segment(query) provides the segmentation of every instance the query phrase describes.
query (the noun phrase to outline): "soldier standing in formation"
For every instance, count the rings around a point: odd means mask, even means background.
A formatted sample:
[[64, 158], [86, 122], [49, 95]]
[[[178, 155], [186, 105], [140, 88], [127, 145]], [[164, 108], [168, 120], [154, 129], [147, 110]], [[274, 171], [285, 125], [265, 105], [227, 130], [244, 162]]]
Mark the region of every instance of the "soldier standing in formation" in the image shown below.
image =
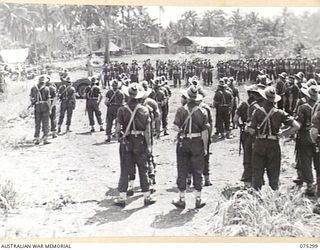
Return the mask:
[[144, 206], [150, 205], [156, 202], [155, 197], [150, 194], [150, 185], [148, 177], [147, 159], [149, 151], [151, 153], [150, 128], [150, 117], [148, 109], [140, 103], [140, 99], [145, 96], [145, 91], [137, 83], [133, 83], [127, 88], [123, 86], [123, 90], [128, 98], [127, 104], [119, 108], [117, 116], [118, 122], [118, 126], [120, 145], [120, 178], [118, 188], [120, 195], [115, 201], [115, 205], [122, 207], [126, 206], [128, 183], [128, 177], [130, 172], [132, 172], [132, 168], [138, 167], [141, 188], [144, 195]]
[[[273, 105], [281, 99], [280, 95], [276, 95], [276, 91], [274, 87], [269, 86], [264, 90], [259, 90], [260, 95], [265, 99], [265, 101], [262, 107], [258, 107], [253, 114], [252, 119], [248, 127], [248, 131], [250, 134], [255, 136], [255, 142], [253, 148], [252, 164], [253, 170], [252, 184], [254, 188], [258, 190], [261, 189], [265, 168], [269, 181], [269, 185], [273, 190], [277, 190], [279, 185], [279, 180], [281, 160], [281, 152], [279, 142], [279, 137], [284, 136], [286, 137], [295, 133], [301, 126], [290, 115], [283, 111], [278, 109]], [[282, 124], [283, 124], [289, 127], [279, 133], [279, 129]]]
[[50, 99], [49, 101], [50, 96], [50, 92], [49, 87], [45, 86], [45, 82], [47, 81], [46, 77], [42, 75], [38, 78], [38, 83], [31, 88], [30, 95], [30, 99], [31, 103], [34, 107], [35, 121], [35, 125], [34, 142], [37, 146], [40, 142], [40, 133], [41, 127], [42, 125], [43, 137], [43, 143], [45, 144], [49, 144], [48, 137], [49, 129], [49, 125]]
[[216, 125], [217, 133], [220, 134], [219, 139], [223, 139], [226, 137], [227, 139], [231, 138], [230, 133], [230, 116], [232, 107], [232, 103], [233, 99], [232, 94], [228, 91], [226, 90], [227, 86], [224, 82], [223, 80], [219, 80], [218, 87], [218, 88], [214, 96], [214, 100], [213, 107], [216, 108]]
[[50, 97], [49, 102], [50, 112], [49, 110], [50, 118], [50, 129], [52, 133], [52, 137], [55, 138], [57, 137], [56, 128], [57, 123], [56, 118], [56, 111], [57, 113], [56, 105], [57, 95], [57, 91], [56, 87], [54, 83], [51, 83], [51, 79], [50, 76], [47, 76], [46, 85], [49, 89]]
[[209, 127], [206, 111], [199, 107], [199, 103], [203, 97], [199, 94], [197, 89], [193, 86], [190, 86], [187, 90], [183, 92], [183, 96], [187, 99], [187, 104], [179, 108], [176, 113], [174, 123], [174, 130], [178, 132], [178, 137], [176, 153], [177, 155], [177, 166], [178, 172], [177, 183], [179, 191], [180, 191], [179, 198], [172, 201], [172, 204], [179, 208], [184, 209], [186, 205], [185, 200], [185, 195], [187, 184], [187, 176], [190, 169], [192, 173], [196, 195], [195, 208], [202, 208], [206, 204], [201, 200], [202, 180], [202, 176], [204, 168], [204, 156], [209, 153], [208, 150], [208, 131]]
[[121, 88], [121, 81], [114, 79], [111, 84], [112, 88], [106, 92], [105, 105], [107, 106], [106, 123], [106, 133], [107, 137], [106, 142], [110, 142], [111, 141], [112, 129], [113, 122], [116, 120], [117, 116], [118, 109], [124, 104], [125, 97], [120, 88]]
[[314, 181], [312, 170], [312, 161], [316, 169], [318, 169], [319, 161], [319, 153], [316, 152], [316, 147], [311, 140], [309, 130], [310, 132], [311, 124], [312, 112], [316, 102], [319, 101], [319, 97], [318, 90], [317, 86], [312, 86], [308, 88], [302, 88], [301, 91], [306, 97], [306, 102], [297, 108], [296, 119], [300, 125], [300, 129], [297, 134], [296, 144], [297, 156], [297, 167], [299, 179], [301, 180], [301, 185], [304, 181], [307, 185], [306, 194], [312, 196], [313, 196], [315, 192]]
[[85, 89], [86, 97], [86, 109], [88, 113], [89, 121], [91, 128], [90, 132], [95, 132], [94, 124], [95, 126], [94, 116], [95, 114], [98, 123], [100, 126], [100, 131], [104, 131], [103, 126], [100, 108], [99, 106], [101, 102], [102, 98], [101, 91], [98, 85], [99, 83], [95, 77], [91, 77], [91, 86], [89, 86]]
[[58, 133], [61, 133], [61, 126], [63, 122], [65, 114], [66, 113], [67, 113], [67, 117], [66, 126], [67, 126], [66, 130], [67, 132], [71, 132], [70, 128], [71, 124], [72, 116], [74, 108], [75, 110], [76, 103], [75, 88], [71, 85], [71, 81], [70, 77], [66, 77], [59, 89], [58, 92], [58, 97], [61, 103], [60, 106], [60, 114], [58, 124]]

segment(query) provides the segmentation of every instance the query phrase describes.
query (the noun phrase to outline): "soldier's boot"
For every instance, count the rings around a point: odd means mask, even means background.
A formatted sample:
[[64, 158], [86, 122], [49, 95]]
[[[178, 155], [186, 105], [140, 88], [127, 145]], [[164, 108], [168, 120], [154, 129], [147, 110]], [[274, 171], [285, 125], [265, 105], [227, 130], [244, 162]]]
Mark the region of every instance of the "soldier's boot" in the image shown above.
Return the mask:
[[124, 208], [126, 205], [126, 201], [127, 197], [126, 192], [120, 192], [119, 197], [114, 200], [114, 205]]
[[156, 203], [156, 198], [150, 194], [150, 190], [149, 192], [144, 192], [144, 206], [148, 206], [153, 204]]
[[39, 137], [35, 137], [34, 142], [35, 145], [39, 145], [40, 144], [40, 140]]
[[313, 183], [307, 183], [307, 187], [305, 191], [305, 194], [308, 196], [314, 196], [315, 194], [315, 185], [314, 187]]
[[44, 146], [45, 145], [50, 144], [49, 140], [48, 142], [48, 137], [46, 136], [44, 136], [43, 141]]
[[70, 128], [70, 125], [67, 125], [66, 132], [72, 132]]
[[187, 182], [186, 180], [188, 186], [191, 186], [191, 182], [192, 184], [191, 180], [192, 176], [191, 174], [188, 174], [187, 178]]
[[107, 143], [111, 142], [111, 135], [107, 135], [107, 139], [105, 140]]
[[181, 193], [180, 191], [179, 198], [174, 199], [172, 202], [172, 204], [176, 207], [180, 209], [185, 209], [186, 205], [185, 198], [185, 191], [182, 191]]
[[56, 131], [53, 131], [52, 134], [52, 138], [54, 138], [52, 139], [57, 138], [57, 134]]
[[207, 204], [201, 200], [201, 191], [196, 191], [196, 195], [195, 208], [198, 209], [202, 208]]
[[317, 193], [316, 193], [318, 198], [320, 198], [320, 177], [317, 177], [317, 183], [316, 186], [317, 184], [316, 190], [317, 188]]
[[95, 132], [95, 130], [94, 126], [91, 126], [91, 128], [90, 132]]
[[204, 186], [212, 186], [212, 184], [210, 180], [209, 175], [205, 175], [204, 178], [205, 179]]
[[244, 188], [247, 189], [251, 188], [252, 186], [251, 182], [244, 182]]
[[104, 131], [103, 125], [100, 125], [100, 130], [101, 132]]
[[164, 128], [164, 134], [165, 136], [170, 134], [168, 132], [167, 129], [168, 128]]
[[130, 197], [134, 195], [134, 189], [133, 191], [134, 184], [134, 180], [129, 180], [127, 194], [128, 197]]
[[61, 125], [58, 126], [58, 131], [56, 132], [61, 133]]
[[224, 133], [220, 133], [219, 137], [217, 138], [222, 140], [226, 138], [225, 137]]
[[234, 137], [230, 134], [229, 130], [227, 133], [226, 131], [226, 138], [228, 139], [232, 139]]

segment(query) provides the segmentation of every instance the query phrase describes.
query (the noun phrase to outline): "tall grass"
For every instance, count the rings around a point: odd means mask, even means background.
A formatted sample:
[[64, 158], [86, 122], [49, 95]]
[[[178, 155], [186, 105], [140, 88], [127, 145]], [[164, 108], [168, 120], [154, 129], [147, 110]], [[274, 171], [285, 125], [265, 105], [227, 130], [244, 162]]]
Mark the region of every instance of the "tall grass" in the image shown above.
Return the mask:
[[17, 194], [15, 190], [14, 189], [13, 183], [9, 180], [0, 178], [0, 212], [6, 213], [16, 207], [17, 203]]
[[212, 224], [207, 234], [217, 236], [283, 236], [290, 237], [320, 237], [320, 216], [312, 212], [313, 206], [310, 200], [304, 198], [302, 192], [298, 190], [293, 190], [288, 187], [283, 187], [277, 191], [273, 191], [270, 187], [265, 187], [259, 192], [253, 191], [249, 192], [244, 190], [238, 190], [230, 199], [218, 204], [217, 208], [209, 220]]

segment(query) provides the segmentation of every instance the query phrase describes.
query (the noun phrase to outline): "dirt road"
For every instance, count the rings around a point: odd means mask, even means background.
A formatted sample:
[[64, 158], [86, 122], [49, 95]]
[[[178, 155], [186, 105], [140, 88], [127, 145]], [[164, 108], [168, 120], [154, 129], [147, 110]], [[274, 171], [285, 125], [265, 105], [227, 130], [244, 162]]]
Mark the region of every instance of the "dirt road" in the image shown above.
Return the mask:
[[[118, 194], [116, 189], [119, 176], [119, 169], [118, 142], [104, 144], [105, 136], [104, 132], [89, 133], [88, 119], [85, 115], [85, 100], [78, 100], [70, 133], [64, 133], [56, 139], [51, 139], [51, 144], [36, 146], [32, 145], [33, 133], [33, 116], [29, 115], [25, 119], [22, 111], [28, 102], [28, 92], [33, 82], [23, 84], [24, 89], [15, 96], [17, 102], [10, 102], [1, 106], [1, 113], [10, 119], [0, 119], [0, 140], [1, 144], [0, 161], [1, 178], [12, 180], [17, 196], [17, 207], [5, 216], [0, 215], [0, 238], [26, 237], [115, 236], [182, 236], [205, 235], [210, 224], [208, 215], [212, 215], [218, 203], [222, 201], [221, 192], [227, 185], [238, 186], [242, 170], [242, 156], [238, 156], [238, 131], [233, 131], [236, 138], [215, 143], [211, 145], [211, 162], [210, 169], [213, 186], [204, 188], [203, 197], [207, 202], [207, 206], [200, 210], [194, 209], [194, 195], [190, 189], [186, 196], [187, 208], [182, 211], [178, 210], [171, 204], [171, 200], [177, 196], [176, 179], [175, 146], [174, 141], [175, 133], [170, 129], [170, 135], [166, 136], [155, 142], [154, 150], [157, 167], [157, 184], [156, 189], [157, 203], [148, 207], [143, 207], [143, 196], [139, 188], [138, 179], [135, 184], [135, 195], [129, 201], [127, 207], [123, 209], [113, 206], [113, 198]], [[293, 144], [288, 144], [283, 149], [283, 160], [284, 166], [281, 178], [281, 183], [289, 183], [294, 176], [294, 168], [288, 167], [293, 155]], [[180, 102], [180, 89], [174, 89], [170, 104], [169, 123], [172, 127], [173, 116]], [[212, 103], [213, 89], [205, 88], [208, 92], [207, 101]], [[104, 118], [106, 109], [101, 103]], [[246, 97], [241, 87], [242, 98]]]

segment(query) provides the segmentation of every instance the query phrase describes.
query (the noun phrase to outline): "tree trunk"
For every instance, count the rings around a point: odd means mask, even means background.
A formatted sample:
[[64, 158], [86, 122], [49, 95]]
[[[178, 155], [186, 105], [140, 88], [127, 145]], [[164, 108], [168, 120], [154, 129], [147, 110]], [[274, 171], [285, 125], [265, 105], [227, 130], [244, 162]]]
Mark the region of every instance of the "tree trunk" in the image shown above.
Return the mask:
[[108, 9], [104, 16], [105, 26], [105, 50], [104, 61], [105, 63], [109, 63], [110, 62], [110, 58], [109, 43], [109, 38], [110, 26], [109, 28], [110, 20], [110, 7], [107, 7]]

